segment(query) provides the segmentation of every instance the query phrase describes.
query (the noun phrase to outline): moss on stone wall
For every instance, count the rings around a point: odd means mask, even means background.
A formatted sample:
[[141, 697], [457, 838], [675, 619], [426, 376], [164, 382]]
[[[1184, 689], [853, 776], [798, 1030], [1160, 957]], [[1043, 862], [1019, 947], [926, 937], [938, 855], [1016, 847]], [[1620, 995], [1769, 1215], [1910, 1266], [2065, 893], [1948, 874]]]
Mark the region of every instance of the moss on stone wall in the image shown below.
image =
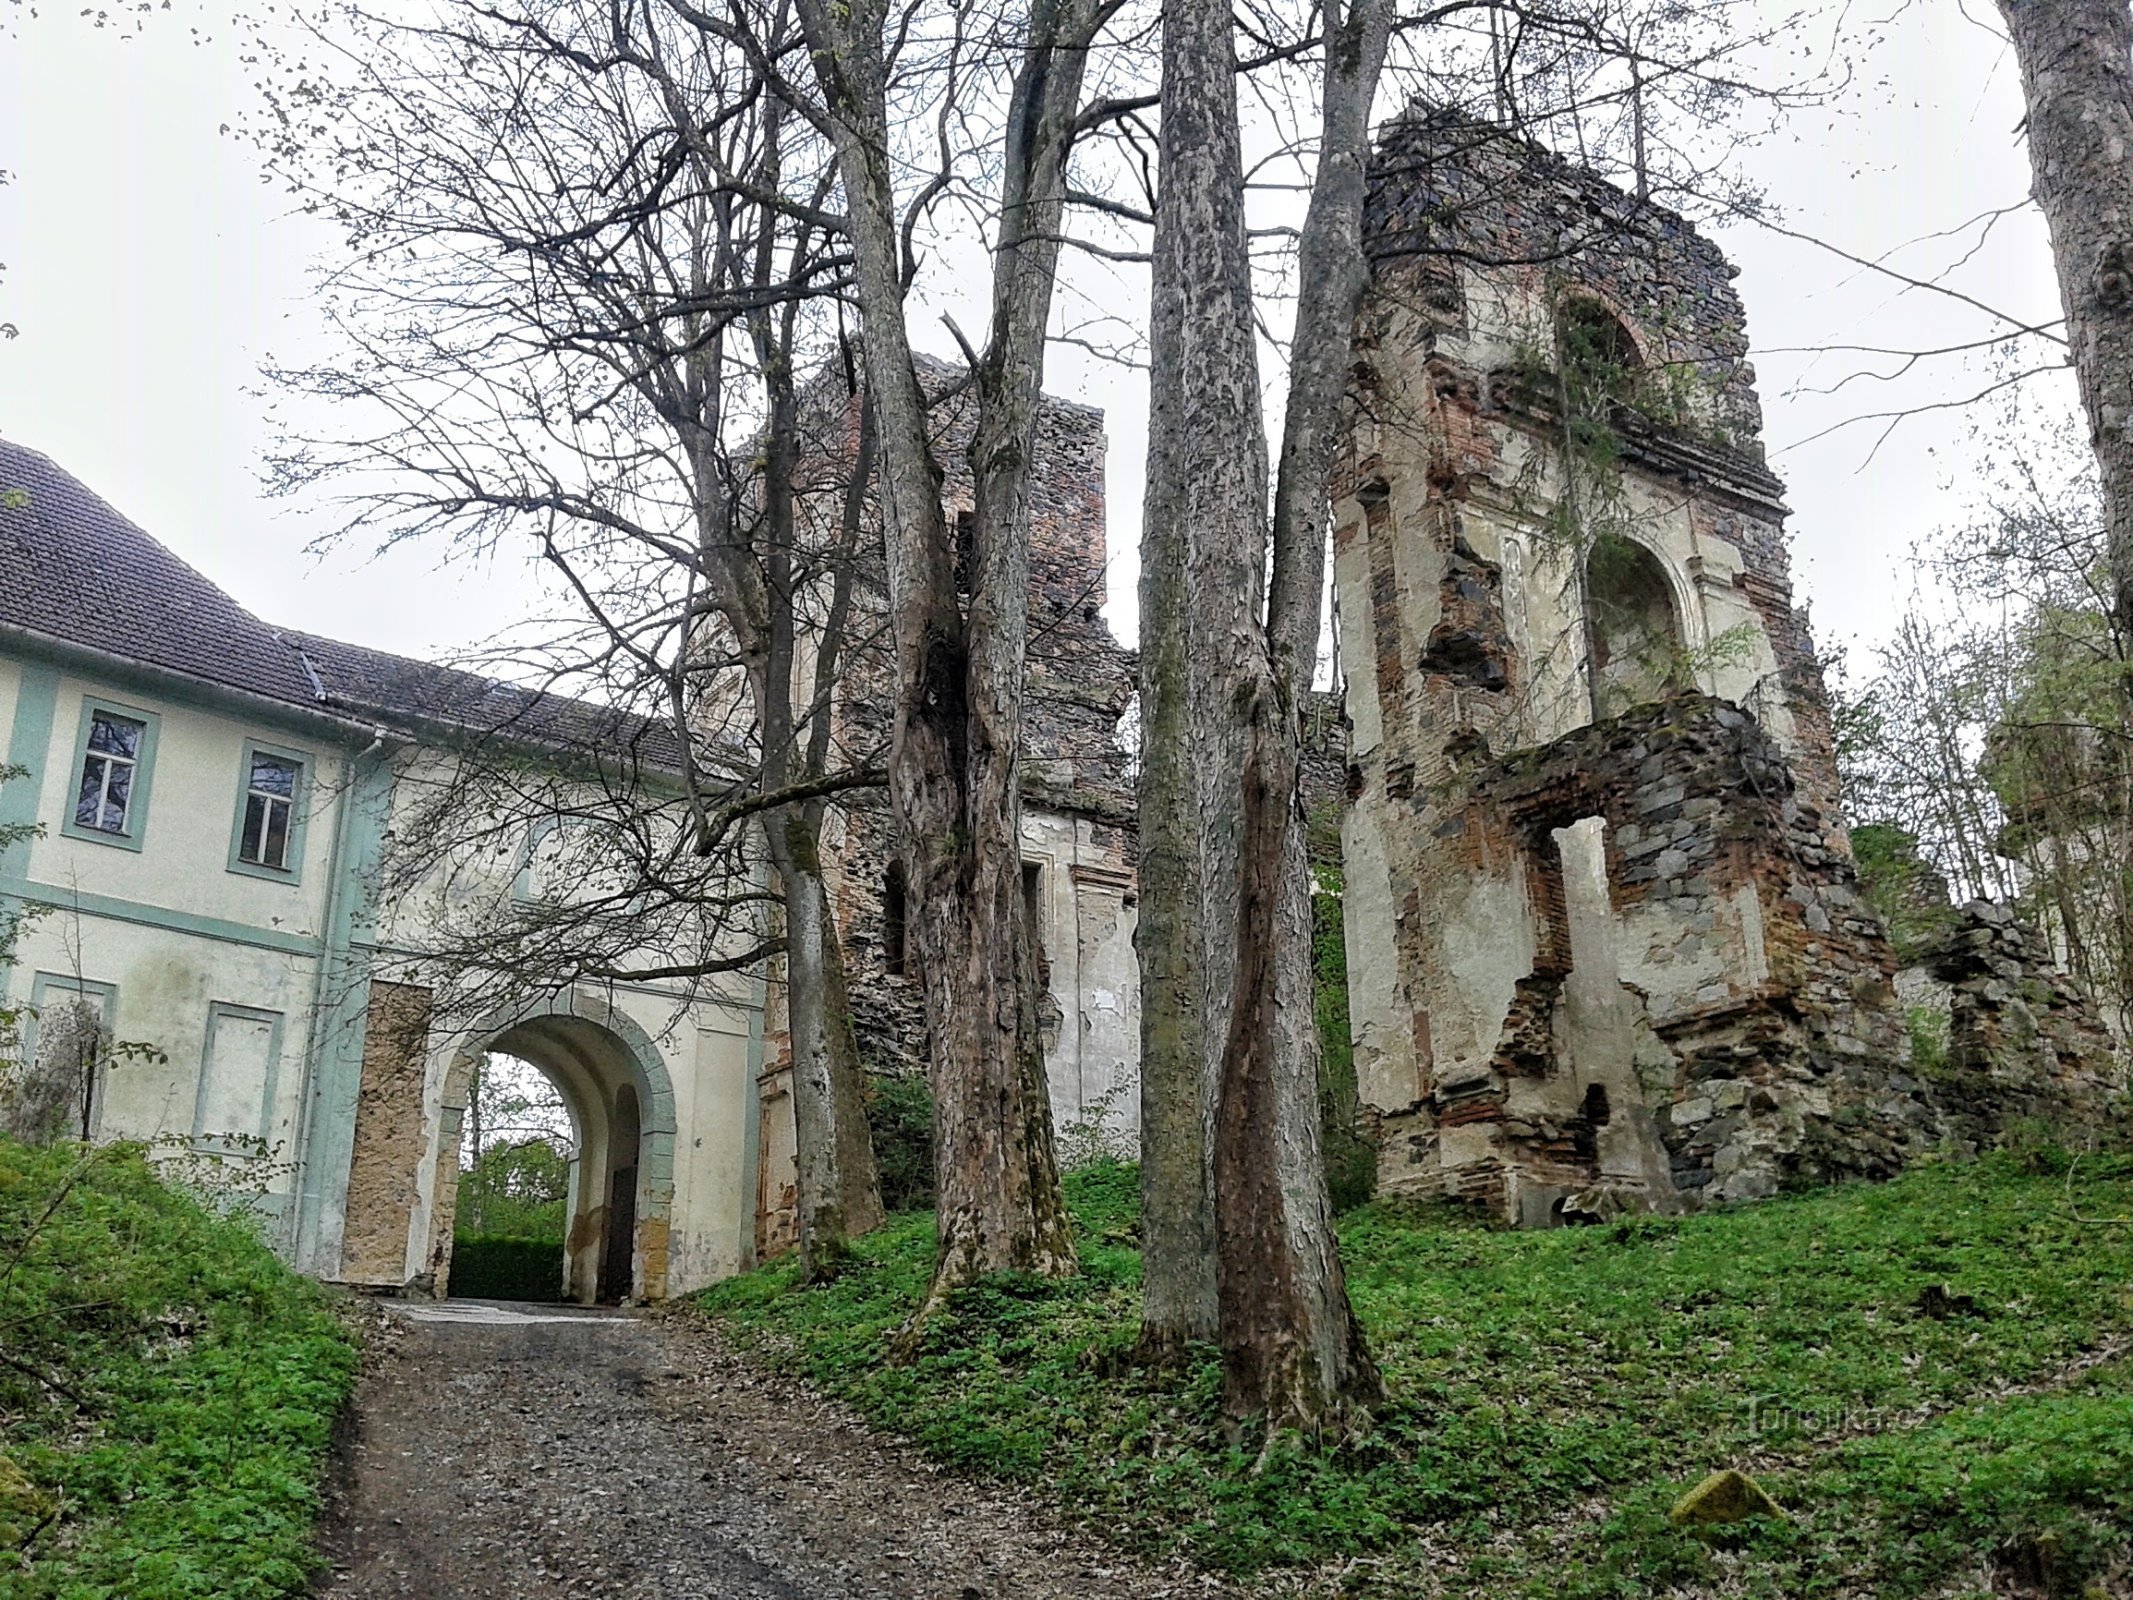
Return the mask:
[[1337, 1215], [1373, 1198], [1376, 1186], [1376, 1146], [1359, 1128], [1359, 1100], [1350, 1029], [1343, 912], [1338, 874], [1320, 873], [1322, 892], [1314, 896], [1314, 1012], [1321, 1046], [1320, 1098], [1328, 1188]]

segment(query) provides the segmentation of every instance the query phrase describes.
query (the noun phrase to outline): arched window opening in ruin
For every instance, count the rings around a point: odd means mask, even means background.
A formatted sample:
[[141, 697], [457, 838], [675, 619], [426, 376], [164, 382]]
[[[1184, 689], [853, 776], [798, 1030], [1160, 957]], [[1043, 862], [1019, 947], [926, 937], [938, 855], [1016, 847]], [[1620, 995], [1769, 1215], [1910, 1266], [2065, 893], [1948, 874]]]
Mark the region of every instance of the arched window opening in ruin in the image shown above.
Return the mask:
[[889, 976], [907, 976], [907, 900], [904, 872], [900, 862], [890, 861], [884, 875], [882, 926], [882, 948], [885, 971]]
[[1636, 541], [1612, 532], [1595, 537], [1587, 558], [1587, 597], [1597, 717], [1612, 716], [1688, 686], [1690, 674], [1672, 586], [1658, 556]]
[[1557, 310], [1555, 334], [1561, 374], [1574, 411], [1594, 416], [1613, 404], [1636, 405], [1645, 363], [1637, 342], [1625, 324], [1606, 305], [1589, 295], [1567, 295]]

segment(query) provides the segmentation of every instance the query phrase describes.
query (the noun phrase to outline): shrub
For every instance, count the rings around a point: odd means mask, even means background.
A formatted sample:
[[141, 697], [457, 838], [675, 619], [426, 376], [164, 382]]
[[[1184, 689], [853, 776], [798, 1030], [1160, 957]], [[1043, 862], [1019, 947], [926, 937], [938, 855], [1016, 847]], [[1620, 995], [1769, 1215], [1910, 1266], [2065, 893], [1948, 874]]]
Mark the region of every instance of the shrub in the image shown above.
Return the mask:
[[318, 1288], [284, 1268], [242, 1218], [216, 1215], [160, 1180], [139, 1146], [30, 1148], [0, 1139], [0, 1333], [8, 1360], [0, 1369], [0, 1590], [14, 1600], [258, 1600], [304, 1592], [314, 1561], [310, 1537], [333, 1419], [353, 1386], [355, 1349]]
[[892, 1212], [926, 1209], [934, 1203], [936, 1186], [932, 1138], [933, 1098], [924, 1079], [876, 1075], [869, 1078], [866, 1111], [885, 1207]]
[[455, 1237], [448, 1287], [453, 1297], [549, 1302], [561, 1301], [564, 1242], [561, 1238], [532, 1238], [520, 1236], [476, 1234]]

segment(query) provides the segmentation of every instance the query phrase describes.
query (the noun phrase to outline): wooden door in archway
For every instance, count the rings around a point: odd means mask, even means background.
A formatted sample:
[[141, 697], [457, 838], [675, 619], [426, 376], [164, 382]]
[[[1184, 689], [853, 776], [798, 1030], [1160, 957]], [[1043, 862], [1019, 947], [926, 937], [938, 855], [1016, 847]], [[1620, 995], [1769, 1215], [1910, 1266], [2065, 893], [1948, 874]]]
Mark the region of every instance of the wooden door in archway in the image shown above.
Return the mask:
[[634, 1254], [641, 1126], [636, 1092], [628, 1083], [617, 1090], [610, 1146], [610, 1172], [606, 1229], [595, 1297], [602, 1304], [618, 1304], [630, 1298], [634, 1290]]

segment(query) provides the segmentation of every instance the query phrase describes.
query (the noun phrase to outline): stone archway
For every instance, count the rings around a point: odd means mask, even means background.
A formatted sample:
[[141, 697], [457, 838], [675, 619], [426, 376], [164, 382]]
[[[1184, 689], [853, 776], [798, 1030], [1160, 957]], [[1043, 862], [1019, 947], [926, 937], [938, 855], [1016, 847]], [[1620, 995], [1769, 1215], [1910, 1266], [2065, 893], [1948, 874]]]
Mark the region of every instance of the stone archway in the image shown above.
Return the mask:
[[458, 1137], [475, 1059], [489, 1050], [511, 1055], [536, 1067], [554, 1085], [572, 1116], [579, 1144], [569, 1175], [563, 1272], [563, 1297], [581, 1302], [663, 1299], [666, 1289], [676, 1124], [673, 1085], [654, 1041], [635, 1021], [594, 994], [576, 990], [522, 1011], [494, 1015], [473, 1029], [446, 1076], [443, 1103], [446, 1134], [440, 1141], [432, 1227], [432, 1265], [437, 1293], [447, 1295], [457, 1182]]

